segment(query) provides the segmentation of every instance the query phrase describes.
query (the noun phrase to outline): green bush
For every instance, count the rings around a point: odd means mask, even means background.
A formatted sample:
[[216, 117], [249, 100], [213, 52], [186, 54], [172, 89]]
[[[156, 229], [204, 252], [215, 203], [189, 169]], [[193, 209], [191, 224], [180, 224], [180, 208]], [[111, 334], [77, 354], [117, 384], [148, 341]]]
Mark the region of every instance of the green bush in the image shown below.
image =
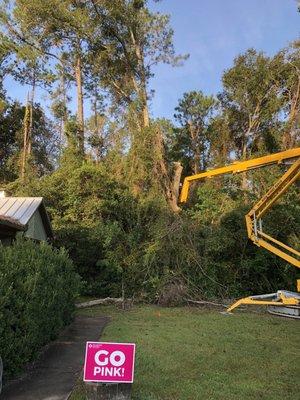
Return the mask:
[[11, 246], [0, 246], [0, 353], [3, 359], [5, 376], [9, 377], [17, 374], [27, 362], [33, 360], [42, 346], [54, 339], [62, 328], [71, 321], [74, 308], [74, 301], [79, 289], [79, 279], [73, 269], [73, 265], [65, 250], [57, 250], [45, 243], [38, 244], [24, 239], [19, 239]]
[[64, 246], [67, 250], [74, 263], [76, 270], [84, 281], [81, 289], [81, 295], [105, 297], [110, 296], [117, 297], [121, 296], [121, 287], [122, 269], [120, 263], [120, 256], [116, 260], [119, 235], [120, 230], [117, 224], [112, 222], [108, 223], [101, 221], [96, 224], [87, 227], [83, 224], [77, 223], [57, 231], [56, 245], [59, 247]]
[[[184, 287], [190, 297], [207, 299], [239, 297], [255, 293], [271, 292], [279, 288], [295, 290], [296, 269], [274, 255], [254, 245], [247, 237], [245, 215], [281, 173], [277, 171], [255, 177], [253, 189], [249, 192], [240, 190], [240, 176], [217, 178], [193, 187], [189, 202], [177, 216], [169, 211], [160, 193], [149, 190], [146, 195], [133, 196], [125, 180], [120, 182], [103, 163], [95, 165], [89, 161], [82, 164], [66, 164], [50, 175], [35, 182], [36, 188], [24, 194], [43, 196], [52, 220], [57, 246], [66, 248], [78, 273], [83, 279], [82, 294], [100, 297], [112, 296], [117, 297], [122, 295], [149, 302], [156, 302], [174, 292], [177, 287]], [[275, 238], [296, 248], [299, 246], [300, 213], [297, 188], [293, 187], [264, 218], [264, 230]]]

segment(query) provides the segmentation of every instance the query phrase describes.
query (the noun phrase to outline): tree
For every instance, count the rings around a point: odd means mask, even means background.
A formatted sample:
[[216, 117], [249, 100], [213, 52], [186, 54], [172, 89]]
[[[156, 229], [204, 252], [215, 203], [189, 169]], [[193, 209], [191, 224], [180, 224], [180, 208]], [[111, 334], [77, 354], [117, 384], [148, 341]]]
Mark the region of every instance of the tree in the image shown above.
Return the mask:
[[[253, 152], [277, 151], [279, 144], [279, 133], [278, 135], [279, 116], [282, 106], [282, 101], [278, 92], [277, 82], [279, 74], [281, 62], [281, 57], [277, 56], [272, 58], [265, 56], [262, 52], [258, 53], [254, 49], [250, 49], [244, 54], [238, 56], [234, 61], [234, 66], [225, 72], [222, 79], [224, 88], [218, 97], [220, 101], [225, 119], [230, 131], [230, 139], [234, 145], [234, 150], [237, 158], [244, 159], [249, 158]], [[247, 190], [249, 185], [245, 174], [242, 175], [242, 188]]]
[[0, 35], [0, 114], [4, 111], [7, 103], [6, 100], [6, 94], [3, 87], [3, 82], [5, 77], [7, 73], [7, 59], [9, 55], [8, 50], [2, 47], [4, 46], [1, 46], [1, 32]]
[[[108, 90], [112, 97], [114, 102], [125, 109], [124, 114], [126, 121], [130, 144], [130, 150], [128, 154], [127, 174], [130, 178], [133, 192], [137, 195], [148, 192], [151, 185], [156, 188], [161, 185], [160, 191], [165, 193], [167, 199], [172, 191], [168, 184], [162, 184], [162, 181], [168, 182], [167, 175], [169, 174], [167, 162], [164, 156], [163, 141], [160, 130], [155, 123], [151, 127], [148, 105], [150, 94], [148, 87], [149, 79], [152, 74], [152, 67], [160, 62], [177, 65], [187, 56], [176, 56], [173, 45], [173, 31], [169, 25], [169, 16], [150, 12], [147, 6], [147, 1], [127, 0], [102, 1], [92, 0], [95, 20], [99, 21], [100, 40], [95, 42], [92, 51], [94, 74], [100, 77], [102, 86]], [[158, 158], [161, 172], [166, 179], [160, 177], [154, 183], [154, 178], [157, 174]]]
[[47, 59], [46, 54], [42, 54], [35, 45], [31, 44], [34, 42], [34, 32], [30, 32], [31, 36], [25, 34], [21, 18], [18, 22], [18, 8], [11, 9], [11, 2], [7, 0], [0, 4], [0, 20], [2, 23], [2, 31], [0, 34], [0, 46], [3, 52], [8, 55], [6, 65], [6, 73], [9, 73], [12, 77], [23, 85], [30, 85], [30, 92], [28, 93], [23, 123], [23, 143], [20, 160], [20, 177], [24, 180], [32, 150], [33, 120], [35, 96], [35, 91], [37, 86], [49, 86], [53, 79], [53, 76], [47, 68]]
[[281, 95], [283, 106], [283, 110], [285, 118], [285, 122], [283, 125], [282, 147], [285, 149], [295, 147], [300, 140], [300, 41], [297, 41], [288, 48], [279, 53], [279, 57], [282, 56], [282, 62], [278, 82], [278, 90]]
[[[77, 93], [77, 115], [78, 137], [79, 145], [82, 157], [84, 154], [84, 135], [83, 70], [85, 59], [85, 54], [87, 47], [87, 40], [92, 29], [92, 20], [89, 19], [84, 2], [80, 1], [65, 0], [63, 1], [51, 0], [48, 2], [32, 0], [15, 0], [15, 7], [2, 10], [1, 15], [2, 22], [6, 27], [9, 37], [16, 39], [25, 46], [40, 57], [44, 57], [46, 62], [53, 61], [49, 64], [53, 67], [54, 62], [59, 63], [61, 69], [68, 69], [72, 70], [73, 78], [75, 80]], [[4, 3], [9, 3], [8, 0]]]
[[10, 167], [8, 162], [9, 160], [15, 152], [16, 146], [16, 131], [21, 130], [22, 126], [22, 119], [23, 115], [19, 111], [21, 107], [17, 104], [12, 105], [7, 103], [5, 107], [0, 115], [0, 179], [1, 183], [15, 179], [17, 176], [14, 170]]
[[217, 166], [224, 165], [230, 160], [230, 153], [234, 148], [234, 144], [233, 144], [229, 125], [225, 115], [219, 114], [214, 117], [211, 122], [209, 127], [210, 147], [210, 166], [213, 167]]
[[278, 73], [278, 64], [281, 60], [277, 57], [271, 58], [266, 56], [262, 53], [257, 53], [255, 50], [251, 49], [244, 54], [237, 57], [234, 62], [234, 66], [225, 72], [222, 79], [224, 87], [223, 91], [219, 96], [224, 111], [228, 119], [232, 136], [238, 156], [243, 159], [250, 156], [251, 152], [258, 148], [259, 142], [263, 143], [267, 132], [276, 124], [278, 115], [281, 108], [281, 101], [278, 95], [276, 84]]
[[175, 109], [176, 112], [174, 116], [177, 121], [179, 122], [181, 127], [178, 131], [176, 139], [184, 157], [188, 158], [190, 165], [193, 174], [197, 174], [201, 170], [206, 170], [209, 159], [210, 145], [211, 147], [210, 128], [211, 118], [216, 108], [216, 100], [211, 96], [206, 96], [200, 91], [193, 91], [188, 93], [184, 93], [183, 98], [179, 100], [179, 104]]
[[[0, 182], [4, 183], [12, 181], [18, 178], [19, 172], [20, 158], [22, 157], [23, 143], [23, 123], [26, 112], [26, 106], [22, 106], [17, 102], [7, 104], [5, 111], [0, 117]], [[57, 149], [54, 131], [51, 123], [46, 117], [43, 111], [39, 105], [35, 104], [33, 110], [33, 115], [32, 138], [31, 140], [32, 148], [29, 160], [28, 158], [27, 172], [39, 177], [52, 171], [57, 157], [56, 149]]]
[[106, 98], [105, 93], [100, 90], [100, 86], [99, 77], [92, 74], [91, 73], [87, 80], [86, 87], [87, 93], [90, 100], [91, 115], [86, 122], [87, 139], [88, 145], [91, 147], [93, 154], [90, 156], [95, 159], [98, 164], [107, 150], [107, 127], [109, 118], [108, 118]]
[[97, 75], [101, 77], [103, 86], [110, 90], [115, 99], [128, 105], [134, 103], [138, 117], [137, 122], [139, 129], [149, 126], [150, 122], [148, 105], [149, 93], [147, 88], [149, 79], [152, 73], [151, 68], [160, 62], [177, 65], [187, 56], [176, 56], [173, 45], [173, 31], [169, 25], [169, 16], [158, 13], [151, 13], [147, 6], [147, 1], [143, 0], [91, 0], [94, 8], [95, 18], [99, 21], [103, 39], [95, 43], [94, 52], [94, 65]]
[[70, 84], [72, 80], [69, 72], [66, 67], [66, 61], [64, 60], [67, 56], [67, 54], [61, 54], [60, 58], [60, 62], [56, 66], [56, 72], [58, 84], [51, 92], [50, 96], [52, 101], [51, 107], [51, 111], [54, 117], [58, 124], [58, 129], [60, 133], [60, 154], [62, 151], [62, 146], [66, 139], [66, 126], [70, 113], [68, 108], [68, 104], [72, 98], [67, 93], [70, 88]]

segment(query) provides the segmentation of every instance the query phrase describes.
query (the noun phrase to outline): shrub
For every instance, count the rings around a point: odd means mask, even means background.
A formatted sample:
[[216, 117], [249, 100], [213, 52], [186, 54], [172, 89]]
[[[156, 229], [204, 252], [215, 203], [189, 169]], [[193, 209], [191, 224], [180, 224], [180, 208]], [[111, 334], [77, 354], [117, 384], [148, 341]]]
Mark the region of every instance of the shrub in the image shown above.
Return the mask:
[[71, 321], [74, 308], [74, 301], [79, 289], [79, 278], [74, 272], [72, 263], [63, 249], [57, 250], [45, 243], [38, 244], [24, 239], [18, 239], [12, 246], [6, 247], [0, 245], [0, 353], [3, 359], [5, 376], [9, 377], [18, 373], [26, 363], [34, 359], [42, 346], [54, 339], [62, 328]]
[[118, 255], [117, 250], [119, 235], [119, 230], [116, 223], [105, 223], [101, 221], [91, 226], [86, 227], [84, 224], [77, 223], [57, 231], [57, 238], [56, 242], [57, 246], [64, 246], [67, 250], [74, 263], [76, 270], [80, 275], [84, 283], [81, 288], [81, 294], [86, 295], [104, 297], [110, 296], [117, 297], [121, 296], [121, 276], [122, 270], [120, 266], [120, 258]]

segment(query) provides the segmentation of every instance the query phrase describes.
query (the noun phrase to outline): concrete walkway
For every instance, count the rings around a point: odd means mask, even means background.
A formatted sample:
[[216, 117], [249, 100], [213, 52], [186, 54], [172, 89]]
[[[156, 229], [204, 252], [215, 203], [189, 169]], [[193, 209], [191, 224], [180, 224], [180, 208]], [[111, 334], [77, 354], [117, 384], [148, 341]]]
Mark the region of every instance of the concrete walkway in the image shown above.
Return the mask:
[[96, 317], [78, 316], [72, 324], [62, 333], [58, 339], [47, 347], [35, 365], [34, 369], [19, 380], [12, 382], [4, 389], [0, 396], [0, 400], [66, 400], [69, 396], [82, 370], [84, 361], [85, 349], [85, 342], [89, 340], [94, 341], [98, 340], [102, 331], [109, 318], [101, 317]]

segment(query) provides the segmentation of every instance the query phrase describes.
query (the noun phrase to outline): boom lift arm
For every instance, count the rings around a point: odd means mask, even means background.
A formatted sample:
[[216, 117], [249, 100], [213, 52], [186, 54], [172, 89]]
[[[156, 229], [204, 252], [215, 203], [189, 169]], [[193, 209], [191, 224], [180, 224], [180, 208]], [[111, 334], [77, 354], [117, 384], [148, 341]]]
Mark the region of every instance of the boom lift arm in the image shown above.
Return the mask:
[[290, 247], [266, 234], [262, 230], [262, 218], [280, 196], [282, 196], [295, 181], [300, 178], [300, 157], [289, 169], [270, 189], [253, 207], [246, 216], [246, 221], [248, 237], [258, 246], [264, 247], [264, 248], [282, 258], [300, 269], [300, 252]]
[[[262, 157], [250, 160], [234, 163], [228, 166], [218, 168], [195, 175], [186, 177], [184, 181], [180, 197], [180, 202], [187, 202], [190, 184], [194, 181], [230, 173], [239, 173], [290, 160], [294, 162], [289, 169], [269, 190], [253, 207], [246, 216], [247, 233], [249, 238], [258, 246], [263, 248], [275, 254], [296, 267], [300, 268], [300, 253], [296, 250], [277, 240], [263, 232], [262, 227], [262, 218], [272, 206], [288, 189], [296, 180], [300, 178], [300, 147], [296, 148]], [[296, 293], [281, 291], [276, 293], [267, 295], [255, 296], [251, 296], [239, 300], [229, 307], [228, 312], [242, 304], [270, 305], [290, 309], [283, 312], [297, 316], [299, 311], [295, 310], [300, 303], [300, 296]], [[299, 280], [298, 282], [298, 292], [299, 290]], [[273, 306], [272, 311], [275, 312]]]

